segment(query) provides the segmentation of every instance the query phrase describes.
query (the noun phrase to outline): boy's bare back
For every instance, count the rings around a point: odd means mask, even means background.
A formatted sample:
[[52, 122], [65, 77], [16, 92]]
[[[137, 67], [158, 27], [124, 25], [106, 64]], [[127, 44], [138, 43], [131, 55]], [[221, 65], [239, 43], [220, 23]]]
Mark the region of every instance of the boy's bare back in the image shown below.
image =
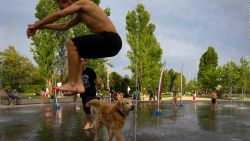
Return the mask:
[[93, 32], [101, 32], [105, 31], [112, 32], [116, 32], [116, 31], [115, 27], [106, 14], [102, 9], [93, 2], [90, 0], [80, 0], [71, 5], [74, 7], [74, 5], [77, 5], [81, 7], [79, 11], [77, 13], [77, 19], [81, 22], [85, 23], [88, 28]]

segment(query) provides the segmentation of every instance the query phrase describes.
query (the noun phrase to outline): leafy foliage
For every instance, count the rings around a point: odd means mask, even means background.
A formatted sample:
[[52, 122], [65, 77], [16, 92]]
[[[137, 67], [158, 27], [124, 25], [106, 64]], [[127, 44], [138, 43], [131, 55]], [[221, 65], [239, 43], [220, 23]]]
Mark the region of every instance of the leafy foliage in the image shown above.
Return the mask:
[[0, 58], [1, 62], [0, 67], [1, 81], [0, 79], [1, 85], [1, 87], [7, 90], [12, 89], [17, 89], [21, 92], [25, 91], [25, 89], [26, 89], [32, 85], [41, 83], [42, 81], [41, 77], [38, 71], [38, 68], [33, 65], [31, 61], [27, 58], [20, 55], [16, 50], [14, 46], [10, 46], [0, 54]]
[[244, 93], [248, 90], [249, 92], [250, 88], [250, 63], [248, 59], [247, 61], [247, 58], [242, 57], [240, 60], [239, 73], [240, 71], [239, 76], [239, 86], [242, 90], [242, 94], [246, 94]]
[[174, 87], [174, 91], [181, 91], [181, 76], [182, 78], [182, 87], [185, 88], [186, 81], [184, 76], [182, 75], [180, 74], [182, 73], [176, 73], [176, 78], [174, 80], [174, 84], [173, 82]]
[[130, 79], [129, 78], [120, 76], [117, 72], [112, 72], [110, 75], [110, 89], [115, 91], [117, 92], [121, 92], [125, 94], [126, 92], [127, 94], [127, 85], [128, 87], [130, 83]]
[[[39, 70], [47, 86], [51, 88], [58, 75], [55, 75], [58, 73], [62, 74], [60, 75], [62, 76], [66, 76], [65, 65], [67, 64], [65, 60], [61, 60], [66, 53], [65, 52], [65, 43], [66, 37], [70, 35], [70, 32], [62, 31], [40, 30], [38, 30], [36, 34], [37, 35], [32, 38], [33, 41], [31, 49], [32, 54], [33, 52], [34, 59], [38, 65], [39, 66]], [[58, 10], [58, 6], [54, 0], [40, 0], [37, 6], [36, 7], [36, 11], [35, 15], [38, 20], [40, 20], [44, 18], [50, 14]], [[69, 17], [67, 17], [62, 19], [58, 22], [63, 22], [69, 19]]]
[[232, 59], [221, 67], [218, 68], [219, 76], [219, 83], [222, 87], [222, 89], [221, 89], [223, 93], [240, 93], [240, 91], [243, 95], [246, 91], [248, 91], [250, 87], [249, 82], [250, 84], [250, 78], [249, 80], [250, 74], [250, 70], [249, 61], [245, 58], [242, 57], [240, 60], [240, 64], [238, 66]]
[[213, 47], [208, 47], [207, 51], [203, 54], [200, 60], [198, 75], [198, 80], [201, 85], [201, 89], [205, 90], [206, 91], [210, 90], [215, 89], [215, 88], [218, 84], [217, 78], [218, 78], [217, 72], [218, 60], [218, 56]]
[[197, 80], [193, 79], [194, 80], [190, 80], [187, 84], [187, 88], [186, 86], [187, 89], [185, 89], [189, 92], [194, 93], [196, 90], [197, 92], [198, 87]]
[[135, 10], [129, 11], [126, 18], [126, 30], [128, 31], [127, 36], [127, 41], [130, 46], [130, 50], [128, 51], [127, 55], [131, 63], [128, 67], [131, 71], [133, 75], [133, 79], [137, 80], [138, 84], [138, 88], [141, 89], [141, 87], [153, 87], [155, 90], [157, 87], [160, 75], [160, 69], [162, 64], [160, 62], [162, 54], [162, 48], [161, 50], [160, 45], [157, 41], [154, 34], [155, 29], [155, 25], [151, 23], [150, 22], [150, 14], [147, 12], [142, 4], [138, 4]]

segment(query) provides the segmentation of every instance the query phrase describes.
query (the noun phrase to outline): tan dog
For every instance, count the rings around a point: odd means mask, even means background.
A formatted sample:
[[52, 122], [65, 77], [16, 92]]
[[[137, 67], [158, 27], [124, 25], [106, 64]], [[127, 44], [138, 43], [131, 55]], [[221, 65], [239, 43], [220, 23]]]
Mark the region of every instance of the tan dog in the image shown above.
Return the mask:
[[95, 136], [94, 141], [98, 141], [98, 132], [99, 130], [103, 125], [106, 126], [108, 133], [108, 141], [112, 141], [112, 138], [115, 136], [117, 140], [118, 141], [125, 141], [125, 140], [121, 132], [121, 130], [123, 127], [126, 119], [129, 114], [129, 110], [130, 111], [134, 109], [134, 106], [131, 99], [122, 99], [122, 95], [118, 95], [118, 100], [117, 104], [107, 104], [95, 99], [87, 103], [87, 105], [88, 105], [95, 108], [97, 110], [95, 119], [94, 128], [95, 132]]

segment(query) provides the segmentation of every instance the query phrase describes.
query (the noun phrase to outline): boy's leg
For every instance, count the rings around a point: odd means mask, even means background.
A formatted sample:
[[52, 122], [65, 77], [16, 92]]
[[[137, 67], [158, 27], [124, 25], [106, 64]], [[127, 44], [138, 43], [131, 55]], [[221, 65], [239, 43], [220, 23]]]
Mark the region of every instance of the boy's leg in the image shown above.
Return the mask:
[[86, 123], [84, 127], [84, 130], [87, 130], [93, 128], [94, 124], [93, 123], [93, 117], [91, 115], [92, 111], [90, 106], [86, 106], [86, 102], [87, 103], [94, 98], [89, 97], [84, 97], [86, 98], [82, 98], [83, 106], [86, 117]]
[[89, 115], [86, 113], [85, 112], [86, 116], [86, 123], [84, 127], [84, 130], [92, 129], [93, 127], [93, 123], [91, 115]]
[[68, 82], [62, 86], [58, 88], [58, 89], [62, 91], [66, 91], [73, 92], [77, 94], [78, 93], [84, 93], [85, 89], [83, 82], [80, 76], [78, 75], [80, 74], [82, 69], [80, 67], [80, 59], [77, 48], [76, 47], [71, 39], [68, 39], [67, 42], [68, 60], [69, 78]]

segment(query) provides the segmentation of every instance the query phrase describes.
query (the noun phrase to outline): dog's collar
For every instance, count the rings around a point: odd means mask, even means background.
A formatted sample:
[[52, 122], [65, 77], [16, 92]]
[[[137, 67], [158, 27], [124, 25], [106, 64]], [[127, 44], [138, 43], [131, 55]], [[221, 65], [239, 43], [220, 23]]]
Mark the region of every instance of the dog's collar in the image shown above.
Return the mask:
[[118, 112], [122, 117], [126, 117], [125, 116], [122, 112], [122, 110], [121, 112], [118, 108], [117, 110]]

